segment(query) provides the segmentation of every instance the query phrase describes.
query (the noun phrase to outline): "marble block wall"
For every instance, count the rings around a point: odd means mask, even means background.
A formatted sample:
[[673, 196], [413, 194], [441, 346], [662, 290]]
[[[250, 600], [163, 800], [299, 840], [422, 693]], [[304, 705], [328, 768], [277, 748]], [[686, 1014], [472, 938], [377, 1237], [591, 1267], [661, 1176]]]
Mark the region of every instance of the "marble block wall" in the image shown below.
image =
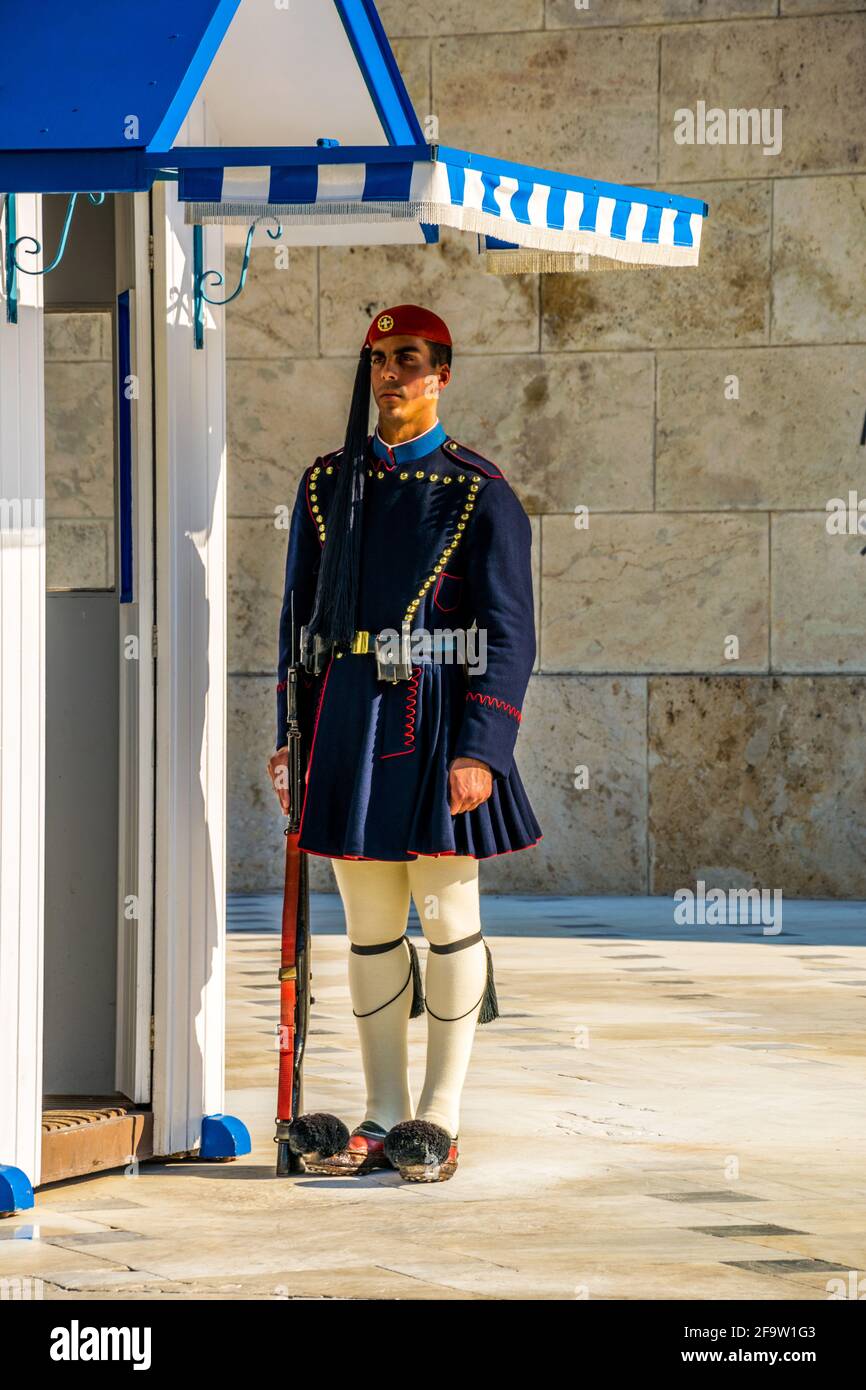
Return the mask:
[[115, 507], [114, 484], [114, 380], [112, 360], [112, 321], [110, 312], [50, 312], [44, 318], [46, 588], [50, 591], [111, 588], [114, 582]]
[[[863, 773], [866, 732], [866, 514], [858, 534], [856, 504], [865, 491], [863, 431], [866, 408], [866, 5], [835, 0], [593, 0], [585, 10], [566, 0], [380, 0], [379, 11], [429, 138], [527, 163], [697, 196], [709, 203], [699, 269], [499, 277], [483, 272], [470, 238], [444, 230], [438, 247], [299, 250], [279, 269], [271, 245], [254, 250], [248, 287], [228, 308], [229, 379], [231, 889], [249, 892], [282, 884], [283, 825], [264, 765], [274, 743], [276, 639], [287, 534], [281, 524], [305, 465], [341, 443], [358, 345], [375, 310], [406, 299], [430, 304], [448, 320], [455, 339], [454, 377], [439, 406], [447, 430], [498, 461], [532, 517], [538, 654], [515, 756], [545, 834], [538, 847], [483, 864], [482, 889], [534, 893], [669, 893], [703, 879], [708, 886], [781, 888], [787, 896], [866, 897], [866, 820]], [[676, 142], [683, 109], [781, 111], [781, 144]], [[838, 535], [827, 529], [827, 502], [854, 494], [854, 513]], [[335, 889], [329, 861], [312, 859], [313, 887]], [[228, 254], [227, 282], [239, 271], [240, 251]]]

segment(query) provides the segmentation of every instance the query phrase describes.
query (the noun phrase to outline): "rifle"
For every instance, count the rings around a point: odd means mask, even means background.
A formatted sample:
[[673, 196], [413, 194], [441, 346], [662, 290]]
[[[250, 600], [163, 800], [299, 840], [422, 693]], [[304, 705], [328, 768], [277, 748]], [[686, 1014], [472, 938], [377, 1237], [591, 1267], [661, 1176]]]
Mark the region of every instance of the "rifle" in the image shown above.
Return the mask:
[[295, 658], [294, 591], [291, 595], [291, 633], [290, 664], [287, 671], [287, 722], [289, 817], [285, 828], [286, 852], [281, 938], [279, 1053], [279, 1070], [275, 1143], [277, 1147], [276, 1176], [305, 1171], [302, 1159], [290, 1150], [287, 1136], [291, 1121], [303, 1112], [303, 1056], [309, 1021], [310, 989], [310, 927], [308, 859], [298, 846], [304, 778], [305, 753], [298, 718], [298, 683], [303, 666]]

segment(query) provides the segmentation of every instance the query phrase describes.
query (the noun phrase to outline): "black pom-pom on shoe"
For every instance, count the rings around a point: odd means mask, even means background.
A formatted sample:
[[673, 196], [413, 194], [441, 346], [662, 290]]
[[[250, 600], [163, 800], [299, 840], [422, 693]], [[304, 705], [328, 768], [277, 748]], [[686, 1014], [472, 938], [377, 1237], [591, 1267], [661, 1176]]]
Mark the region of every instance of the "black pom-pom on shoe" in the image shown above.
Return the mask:
[[311, 1112], [297, 1117], [291, 1122], [288, 1133], [289, 1147], [294, 1154], [302, 1156], [304, 1160], [330, 1157], [345, 1147], [349, 1138], [349, 1131], [344, 1122], [334, 1115], [326, 1112]]
[[457, 1166], [457, 1140], [449, 1135], [448, 1131], [433, 1122], [422, 1120], [411, 1120], [401, 1122], [392, 1128], [385, 1137], [384, 1152], [392, 1166], [399, 1169], [401, 1177], [407, 1181], [441, 1181], [451, 1177]]

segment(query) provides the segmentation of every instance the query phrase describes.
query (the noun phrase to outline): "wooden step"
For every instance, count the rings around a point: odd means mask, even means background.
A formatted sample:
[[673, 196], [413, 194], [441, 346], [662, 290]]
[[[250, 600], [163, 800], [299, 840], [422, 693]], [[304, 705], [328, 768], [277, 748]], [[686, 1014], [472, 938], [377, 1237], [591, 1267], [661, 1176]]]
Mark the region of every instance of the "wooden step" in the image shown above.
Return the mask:
[[153, 1117], [150, 1105], [136, 1105], [122, 1096], [71, 1096], [45, 1095], [43, 1099], [42, 1128], [42, 1168], [39, 1186], [99, 1171], [127, 1166], [134, 1160], [153, 1157]]

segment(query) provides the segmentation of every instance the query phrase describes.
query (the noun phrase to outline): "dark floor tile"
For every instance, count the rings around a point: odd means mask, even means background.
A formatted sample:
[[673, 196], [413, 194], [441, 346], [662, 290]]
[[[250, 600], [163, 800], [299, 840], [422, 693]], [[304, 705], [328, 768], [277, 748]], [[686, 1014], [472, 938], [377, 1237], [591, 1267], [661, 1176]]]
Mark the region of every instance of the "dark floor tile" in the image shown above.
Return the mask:
[[145, 1234], [123, 1230], [107, 1230], [98, 1232], [83, 1232], [48, 1238], [44, 1243], [64, 1247], [76, 1247], [82, 1245], [91, 1245], [109, 1243], [120, 1243], [150, 1239]]
[[678, 1202], [713, 1203], [762, 1201], [766, 1199], [747, 1194], [734, 1192], [730, 1190], [706, 1191], [699, 1192], [691, 1191], [680, 1193], [655, 1193], [651, 1195], [660, 1199]]
[[775, 1236], [791, 1234], [812, 1234], [793, 1228], [788, 1228], [770, 1223], [762, 1224], [756, 1224], [719, 1226], [705, 1226], [686, 1228], [693, 1231], [722, 1238], [734, 1238], [754, 1236]]
[[81, 1211], [112, 1209], [141, 1208], [143, 1204], [129, 1199], [105, 1197], [69, 1202], [59, 1202], [51, 1201], [49, 1196], [49, 1205], [52, 1211], [71, 1213]]
[[731, 1261], [720, 1261], [723, 1264], [754, 1272], [774, 1274], [847, 1271], [856, 1267], [855, 1265], [845, 1264], [804, 1257], [802, 1258]]

